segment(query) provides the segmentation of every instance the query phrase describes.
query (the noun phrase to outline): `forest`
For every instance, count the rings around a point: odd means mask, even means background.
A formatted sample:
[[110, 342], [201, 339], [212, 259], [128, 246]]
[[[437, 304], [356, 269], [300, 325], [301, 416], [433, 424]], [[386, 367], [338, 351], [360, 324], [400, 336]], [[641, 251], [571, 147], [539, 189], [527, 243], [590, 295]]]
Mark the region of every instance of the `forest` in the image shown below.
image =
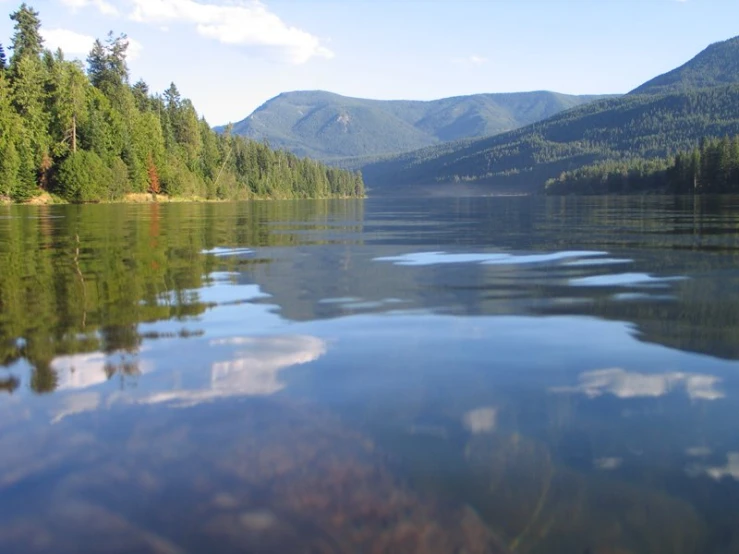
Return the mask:
[[627, 163], [634, 158], [646, 159], [661, 158], [692, 149], [698, 145], [703, 137], [733, 136], [739, 133], [739, 85], [734, 84], [697, 90], [659, 94], [636, 94], [594, 102], [559, 114], [549, 119], [512, 132], [484, 139], [442, 145], [365, 165], [362, 169], [365, 181], [373, 188], [435, 183], [469, 182], [501, 186], [512, 185], [524, 192], [539, 191], [547, 180], [578, 168], [598, 163]]
[[96, 40], [84, 65], [78, 61], [65, 59], [64, 52], [45, 49], [38, 12], [24, 3], [10, 16], [15, 28], [8, 54], [0, 43], [0, 200], [22, 202], [44, 193], [67, 202], [95, 202], [120, 200], [138, 192], [197, 199], [245, 200], [255, 198], [289, 199], [364, 196], [362, 174], [337, 169], [282, 151], [274, 151], [269, 145], [234, 136], [228, 128], [217, 134], [172, 83], [162, 94], [152, 94], [143, 79], [131, 85], [127, 61], [128, 37], [110, 33], [106, 40]]
[[732, 138], [726, 136], [720, 139], [703, 139], [698, 147], [681, 152], [674, 156], [649, 160], [635, 159], [612, 161], [586, 166], [573, 171], [563, 172], [558, 178], [548, 180], [545, 191], [549, 194], [610, 194], [656, 192], [680, 194], [729, 193], [739, 192], [739, 135]]

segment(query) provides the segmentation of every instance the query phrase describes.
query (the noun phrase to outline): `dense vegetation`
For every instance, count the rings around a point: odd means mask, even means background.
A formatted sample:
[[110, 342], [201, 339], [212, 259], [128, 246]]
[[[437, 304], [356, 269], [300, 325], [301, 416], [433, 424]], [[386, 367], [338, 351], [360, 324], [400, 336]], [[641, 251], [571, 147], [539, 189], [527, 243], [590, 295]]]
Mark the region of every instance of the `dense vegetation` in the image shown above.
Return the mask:
[[350, 98], [322, 91], [301, 91], [282, 94], [268, 101], [248, 117], [233, 126], [233, 133], [258, 140], [267, 140], [272, 145], [287, 149], [296, 154], [334, 161], [341, 158], [373, 156], [398, 153], [463, 138], [488, 136], [511, 130], [544, 119], [562, 111], [601, 98], [590, 96], [574, 96], [542, 91], [504, 94], [482, 94], [429, 101], [385, 101]]
[[126, 57], [128, 43], [125, 35], [115, 37], [111, 32], [106, 42], [96, 41], [87, 59], [86, 71], [79, 62], [65, 60], [63, 52], [44, 50], [37, 11], [24, 4], [10, 17], [16, 23], [9, 61], [0, 45], [0, 198], [24, 201], [46, 190], [74, 202], [83, 202], [118, 199], [129, 193], [164, 193], [169, 195], [221, 199], [357, 196], [364, 194], [361, 175], [327, 167], [311, 160], [301, 159], [290, 153], [273, 151], [266, 145], [236, 137], [228, 132], [218, 135], [198, 115], [190, 101], [182, 97], [174, 83], [161, 95], [152, 95], [143, 80], [130, 85]]
[[[429, 148], [394, 158], [376, 161], [363, 167], [365, 181], [376, 189], [395, 189], [401, 185], [464, 182], [517, 187], [523, 190], [538, 190], [549, 178], [555, 178], [563, 172], [605, 161], [618, 162], [634, 158], [659, 158], [695, 148], [703, 138], [739, 135], [739, 84], [731, 84], [698, 89], [670, 91], [657, 94], [634, 94], [596, 102], [571, 110], [525, 128], [494, 137]], [[696, 59], [700, 61], [699, 69], [715, 76], [710, 82], [736, 81], [739, 73], [724, 63], [728, 47], [739, 60], [739, 41], [730, 41], [722, 48], [710, 48]], [[683, 66], [684, 73], [691, 69], [691, 65]], [[721, 80], [714, 75], [723, 70]]]
[[478, 182], [497, 185], [511, 184], [530, 191], [541, 187], [547, 179], [598, 161], [660, 157], [693, 148], [703, 138], [739, 134], [739, 85], [732, 85], [689, 92], [660, 95], [634, 95], [594, 103], [565, 113], [517, 131], [486, 139], [418, 151], [392, 159], [369, 164], [363, 168], [365, 180], [375, 188], [412, 184], [427, 184], [437, 182]]
[[670, 92], [677, 92], [730, 84], [739, 84], [739, 36], [729, 40], [713, 44], [684, 65], [651, 80], [634, 90], [631, 94], [656, 94]]
[[584, 167], [573, 171], [563, 173], [559, 178], [548, 181], [545, 187], [548, 193], [610, 194], [655, 191], [675, 193], [723, 193], [739, 191], [739, 136], [732, 138], [703, 140], [700, 146], [688, 152], [682, 152], [673, 157], [647, 160], [639, 159], [602, 163]]

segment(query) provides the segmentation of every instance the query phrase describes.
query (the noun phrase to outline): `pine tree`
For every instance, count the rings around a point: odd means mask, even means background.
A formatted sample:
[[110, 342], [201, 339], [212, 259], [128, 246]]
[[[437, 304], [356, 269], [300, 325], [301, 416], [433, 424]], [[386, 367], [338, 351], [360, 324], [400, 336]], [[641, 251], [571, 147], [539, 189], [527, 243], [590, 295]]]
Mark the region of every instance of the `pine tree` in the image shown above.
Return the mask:
[[141, 79], [135, 83], [132, 88], [132, 91], [139, 111], [143, 112], [148, 110], [150, 105], [149, 98], [149, 88], [147, 84]]
[[164, 93], [164, 98], [165, 104], [167, 108], [170, 112], [176, 110], [180, 107], [181, 97], [178, 89], [174, 82], [172, 82], [169, 87]]
[[27, 56], [38, 58], [41, 54], [43, 50], [43, 39], [40, 33], [41, 24], [39, 18], [39, 13], [35, 11], [24, 2], [18, 10], [10, 15], [10, 19], [15, 21], [15, 33], [13, 37], [11, 67], [15, 68], [20, 60]]
[[7, 67], [7, 59], [5, 51], [3, 47], [2, 43], [0, 43], [0, 72], [5, 70]]
[[87, 74], [93, 86], [100, 88], [106, 77], [106, 64], [107, 54], [104, 46], [100, 40], [96, 39], [90, 52], [87, 58]]
[[111, 30], [104, 45], [98, 38], [94, 43], [87, 59], [88, 69], [88, 75], [93, 85], [107, 94], [111, 94], [116, 89], [127, 83], [129, 78], [126, 57], [129, 44], [126, 34], [115, 37]]

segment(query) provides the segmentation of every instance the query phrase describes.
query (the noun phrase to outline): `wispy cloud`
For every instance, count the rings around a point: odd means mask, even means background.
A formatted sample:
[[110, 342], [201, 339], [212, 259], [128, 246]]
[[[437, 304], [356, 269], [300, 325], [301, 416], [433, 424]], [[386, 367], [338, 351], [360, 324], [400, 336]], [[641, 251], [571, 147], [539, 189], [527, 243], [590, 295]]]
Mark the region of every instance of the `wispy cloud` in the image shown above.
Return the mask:
[[462, 66], [467, 66], [478, 67], [488, 63], [489, 59], [482, 56], [476, 55], [471, 55], [469, 56], [452, 58], [451, 60], [454, 64]]
[[276, 57], [294, 64], [302, 64], [315, 57], [330, 58], [334, 56], [333, 52], [324, 46], [319, 38], [305, 31], [287, 24], [260, 2], [255, 0], [234, 4], [208, 4], [190, 0], [131, 0], [133, 7], [130, 17], [135, 21], [159, 26], [171, 23], [179, 23], [193, 26], [199, 35], [226, 44], [248, 47], [270, 57]]
[[[75, 57], [80, 57], [84, 58], [91, 50], [95, 39], [94, 37], [76, 32], [68, 29], [58, 28], [54, 28], [50, 29], [42, 28], [41, 32], [45, 42], [45, 46], [53, 51], [59, 48], [66, 54]], [[142, 43], [128, 37], [128, 41], [129, 45], [127, 55], [128, 61], [133, 61], [139, 57], [143, 49]]]
[[117, 7], [114, 5], [104, 0], [61, 0], [62, 4], [76, 10], [77, 9], [88, 7], [95, 7], [102, 13], [106, 15], [115, 16], [121, 15]]

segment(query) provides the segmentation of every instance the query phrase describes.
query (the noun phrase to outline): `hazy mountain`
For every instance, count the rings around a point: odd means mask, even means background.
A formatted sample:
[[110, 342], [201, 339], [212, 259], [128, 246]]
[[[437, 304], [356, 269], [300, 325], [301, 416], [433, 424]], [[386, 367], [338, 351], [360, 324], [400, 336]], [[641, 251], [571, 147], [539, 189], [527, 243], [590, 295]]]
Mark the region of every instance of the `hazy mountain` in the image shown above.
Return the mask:
[[387, 101], [352, 98], [321, 91], [300, 91], [284, 93], [268, 101], [245, 119], [233, 126], [233, 133], [258, 140], [267, 140], [273, 147], [286, 149], [300, 155], [326, 160], [399, 153], [462, 138], [490, 136], [514, 129], [538, 121], [565, 110], [602, 98], [598, 96], [574, 96], [542, 91], [536, 92], [472, 95], [429, 101]]
[[684, 65], [651, 80], [634, 90], [631, 94], [654, 94], [674, 92], [681, 92], [703, 88], [733, 84], [739, 84], [739, 36], [729, 40], [713, 44]]
[[716, 85], [736, 81], [739, 58], [739, 38], [711, 47], [676, 71], [649, 82], [626, 96], [593, 102], [514, 131], [488, 138], [442, 145], [364, 164], [363, 171], [368, 185], [376, 191], [402, 192], [402, 186], [450, 183], [497, 185], [506, 190], [534, 190], [542, 186], [546, 180], [563, 172], [602, 160], [617, 160], [632, 157], [653, 158], [692, 148], [704, 137], [739, 134], [739, 84]]

